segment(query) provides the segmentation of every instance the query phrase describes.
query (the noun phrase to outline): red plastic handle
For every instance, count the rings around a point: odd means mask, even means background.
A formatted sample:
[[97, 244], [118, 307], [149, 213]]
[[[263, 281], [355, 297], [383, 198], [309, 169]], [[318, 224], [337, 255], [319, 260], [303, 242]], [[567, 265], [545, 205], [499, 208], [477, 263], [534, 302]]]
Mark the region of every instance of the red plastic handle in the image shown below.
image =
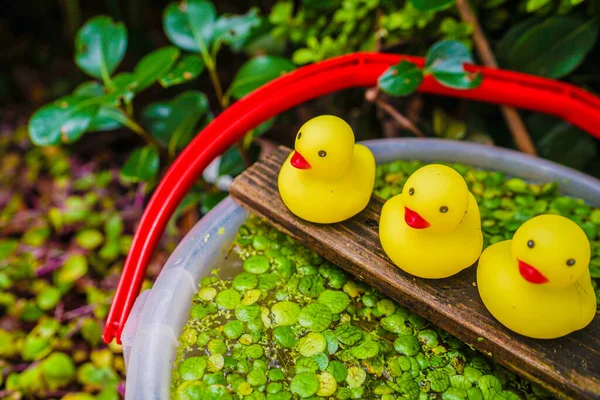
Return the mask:
[[[183, 151], [166, 173], [153, 194], [141, 219], [125, 264], [108, 317], [103, 336], [106, 343], [117, 337], [118, 344], [126, 321], [137, 296], [150, 258], [172, 214], [182, 199], [207, 165], [245, 135], [250, 130], [278, 114], [301, 103], [335, 91], [353, 87], [368, 87], [376, 85], [377, 79], [387, 68], [404, 60], [410, 61], [421, 67], [426, 63], [422, 57], [376, 53], [353, 53], [297, 69], [274, 80], [251, 93], [232, 105], [205, 127]], [[530, 75], [466, 64], [466, 69], [471, 72], [482, 72], [484, 79], [478, 88], [470, 90], [457, 90], [442, 86], [430, 77], [426, 77], [418, 90], [424, 93], [430, 93], [510, 106], [549, 114], [561, 118], [600, 139], [600, 98], [572, 85]]]

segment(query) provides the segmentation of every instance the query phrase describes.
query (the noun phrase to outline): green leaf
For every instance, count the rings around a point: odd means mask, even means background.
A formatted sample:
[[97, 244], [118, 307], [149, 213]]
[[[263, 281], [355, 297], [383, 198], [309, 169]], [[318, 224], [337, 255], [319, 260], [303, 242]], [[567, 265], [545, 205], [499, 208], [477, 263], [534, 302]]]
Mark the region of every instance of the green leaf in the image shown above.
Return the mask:
[[557, 79], [567, 75], [578, 67], [594, 46], [598, 36], [598, 22], [594, 20], [585, 21], [572, 17], [551, 17], [529, 28], [515, 43], [508, 55], [506, 67], [519, 71]]
[[419, 11], [435, 11], [442, 10], [449, 7], [454, 4], [455, 0], [409, 0], [412, 5]]
[[526, 10], [529, 14], [536, 11], [550, 3], [551, 3], [552, 0], [527, 0], [526, 5]]
[[114, 114], [114, 109], [106, 107], [100, 107], [96, 115], [90, 124], [87, 129], [88, 132], [92, 132], [109, 131], [117, 129], [123, 126], [119, 121], [113, 118]]
[[471, 89], [479, 86], [482, 81], [482, 77], [480, 73], [473, 74], [466, 72], [463, 63], [473, 63], [471, 54], [468, 48], [458, 41], [446, 40], [434, 44], [429, 50], [426, 57], [425, 73], [432, 73], [436, 80], [442, 85], [457, 89]]
[[216, 19], [216, 11], [212, 2], [201, 0], [189, 0], [179, 3], [171, 3], [165, 10], [163, 18], [163, 27], [166, 34], [172, 43], [185, 50], [195, 52], [207, 52], [213, 37], [214, 31], [214, 23]]
[[204, 63], [197, 55], [186, 55], [176, 64], [174, 68], [160, 79], [160, 84], [166, 88], [183, 83], [193, 80], [201, 74], [204, 69]]
[[96, 81], [88, 81], [81, 84], [75, 88], [72, 94], [75, 96], [90, 97], [95, 97], [104, 95], [104, 90], [103, 85]]
[[450, 40], [446, 40], [435, 43], [427, 52], [425, 70], [431, 73], [437, 72], [458, 73], [464, 73], [463, 63], [473, 63], [471, 53], [464, 45], [459, 42]]
[[[121, 127], [123, 125], [118, 121], [111, 116], [115, 115], [109, 111], [107, 107], [101, 105], [95, 116], [92, 120], [86, 131], [90, 132], [105, 131], [113, 130]], [[96, 81], [88, 81], [80, 85], [73, 91], [73, 95], [91, 98], [95, 97], [97, 98], [102, 96], [106, 103], [111, 103], [113, 96], [106, 96], [103, 85]], [[119, 82], [123, 74], [119, 74], [115, 79], [119, 78]], [[114, 105], [116, 106], [118, 102], [115, 98]], [[113, 85], [116, 83], [113, 79]]]
[[567, 166], [573, 168], [581, 170], [590, 162], [597, 157], [597, 147], [594, 139], [589, 135], [568, 123], [551, 117], [539, 114], [535, 114], [527, 119], [527, 124], [540, 156]]
[[208, 111], [208, 100], [204, 94], [198, 91], [185, 91], [170, 101], [152, 104], [143, 111], [142, 120], [145, 126], [147, 126], [153, 136], [162, 144], [168, 147], [171, 154], [184, 147], [191, 139], [195, 135], [197, 126], [200, 120]]
[[398, 64], [389, 68], [379, 77], [378, 82], [379, 87], [385, 92], [394, 96], [404, 96], [414, 92], [420, 85], [423, 79], [423, 72], [414, 64], [407, 61], [403, 61]]
[[60, 99], [39, 109], [33, 114], [29, 122], [29, 134], [33, 143], [39, 146], [47, 146], [73, 142], [80, 138], [90, 125], [99, 108], [97, 99], [81, 97], [82, 96], [68, 96]]
[[232, 96], [237, 99], [241, 98], [270, 81], [288, 72], [292, 71], [295, 67], [292, 62], [285, 58], [273, 56], [260, 56], [250, 60], [243, 65], [236, 74], [229, 90]]
[[244, 48], [252, 34], [254, 29], [260, 26], [261, 22], [261, 18], [258, 14], [258, 9], [253, 6], [245, 15], [223, 15], [218, 18], [214, 26], [214, 41], [224, 43], [230, 46], [233, 51], [238, 52]]
[[136, 149], [129, 157], [121, 170], [121, 175], [123, 179], [134, 182], [147, 181], [153, 178], [158, 171], [160, 161], [158, 153], [154, 147], [146, 146], [141, 148]]
[[473, 74], [465, 73], [459, 74], [453, 73], [435, 72], [433, 74], [437, 81], [443, 85], [449, 87], [457, 89], [472, 89], [478, 87], [481, 83], [483, 79], [482, 75], [478, 73]]
[[180, 53], [179, 49], [173, 46], [167, 46], [152, 52], [141, 59], [134, 69], [134, 74], [135, 78], [134, 89], [138, 92], [148, 87], [168, 73], [171, 69], [179, 57]]
[[62, 266], [58, 269], [54, 275], [54, 280], [55, 284], [60, 285], [72, 283], [84, 276], [88, 270], [88, 263], [86, 257], [83, 255], [76, 254], [69, 257]]
[[243, 160], [238, 149], [235, 146], [228, 149], [223, 155], [219, 164], [219, 176], [224, 175], [228, 175], [233, 176], [237, 175], [243, 171], [245, 167], [244, 161]]
[[113, 105], [117, 106], [119, 98], [122, 98], [125, 102], [129, 102], [133, 99], [136, 83], [136, 76], [131, 73], [124, 72], [116, 75], [113, 80], [111, 85], [112, 95], [115, 101]]
[[55, 390], [61, 387], [68, 385], [75, 376], [75, 365], [69, 356], [64, 353], [57, 352], [52, 354], [41, 363], [42, 372], [46, 381], [50, 387], [50, 388]]
[[540, 22], [540, 18], [535, 17], [531, 17], [511, 27], [497, 44], [495, 53], [501, 66], [507, 65], [507, 60], [514, 45], [531, 27]]
[[91, 76], [107, 81], [123, 58], [125, 54], [127, 46], [127, 31], [124, 24], [114, 22], [110, 17], [104, 16], [98, 16], [91, 19], [77, 32], [75, 61], [79, 68]]

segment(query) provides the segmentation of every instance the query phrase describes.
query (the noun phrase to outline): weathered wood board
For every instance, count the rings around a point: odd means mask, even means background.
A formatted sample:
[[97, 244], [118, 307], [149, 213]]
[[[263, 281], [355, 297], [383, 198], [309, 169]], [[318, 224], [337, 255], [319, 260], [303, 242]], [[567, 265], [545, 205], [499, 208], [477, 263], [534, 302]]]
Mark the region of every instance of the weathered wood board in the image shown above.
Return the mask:
[[378, 222], [384, 200], [373, 195], [367, 208], [355, 217], [341, 223], [326, 225], [315, 224], [301, 220], [290, 212], [283, 203], [277, 189], [277, 177], [281, 166], [291, 149], [280, 147], [265, 160], [256, 163], [236, 178], [230, 188], [230, 193], [233, 199], [256, 215], [266, 218], [271, 224], [290, 235], [349, 273], [363, 280], [391, 298], [522, 376], [538, 383], [560, 398], [592, 399], [600, 397], [600, 319], [598, 315], [588, 327], [563, 338], [552, 340], [533, 340], [514, 333], [500, 325], [485, 308], [479, 297], [475, 284], [475, 266], [447, 279], [439, 280], [428, 280], [416, 278], [402, 271], [391, 262], [382, 249], [378, 237]]

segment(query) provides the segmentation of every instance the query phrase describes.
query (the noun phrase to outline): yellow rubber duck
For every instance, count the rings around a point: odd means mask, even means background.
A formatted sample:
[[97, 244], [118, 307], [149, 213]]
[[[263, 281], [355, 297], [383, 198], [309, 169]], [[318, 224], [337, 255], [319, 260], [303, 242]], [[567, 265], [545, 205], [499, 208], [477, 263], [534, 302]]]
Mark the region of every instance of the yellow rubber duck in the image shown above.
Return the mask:
[[279, 191], [283, 201], [290, 211], [302, 219], [316, 223], [334, 223], [348, 219], [360, 212], [367, 206], [373, 190], [375, 178], [375, 159], [370, 150], [365, 146], [355, 143], [354, 133], [349, 125], [341, 118], [330, 115], [322, 115], [307, 121], [296, 134], [295, 148], [284, 163], [279, 173], [278, 180]]
[[462, 176], [452, 168], [437, 164], [430, 164], [419, 169], [410, 176], [404, 186], [402, 193], [389, 199], [383, 206], [379, 223], [379, 234], [382, 247], [391, 260], [400, 268], [410, 274], [423, 278], [439, 279], [453, 275], [474, 264], [480, 255], [483, 245], [480, 216], [478, 205]]
[[591, 282], [589, 267], [591, 249], [589, 241], [585, 233], [576, 223], [565, 217], [547, 214], [535, 217], [521, 225], [511, 240], [502, 241], [487, 248], [481, 255], [477, 270], [477, 286], [483, 302], [492, 315], [502, 324], [511, 330], [525, 336], [538, 339], [548, 339], [557, 338], [583, 328], [591, 322], [596, 313], [596, 299]]

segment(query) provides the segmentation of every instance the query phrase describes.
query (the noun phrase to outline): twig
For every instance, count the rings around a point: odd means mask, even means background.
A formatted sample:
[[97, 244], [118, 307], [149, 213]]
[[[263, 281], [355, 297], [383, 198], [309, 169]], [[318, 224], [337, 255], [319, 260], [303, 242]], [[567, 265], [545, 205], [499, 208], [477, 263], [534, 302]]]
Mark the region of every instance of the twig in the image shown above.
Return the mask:
[[418, 137], [425, 137], [425, 135], [406, 117], [397, 110], [390, 104], [386, 102], [379, 97], [379, 87], [374, 87], [369, 89], [365, 93], [365, 97], [368, 101], [376, 104], [380, 108], [386, 112], [403, 128], [408, 130]]
[[[472, 25], [474, 30], [473, 35], [473, 41], [476, 49], [484, 65], [494, 68], [498, 68], [498, 64], [477, 18], [472, 11], [468, 0], [457, 0], [456, 5], [462, 20]], [[502, 106], [501, 110], [517, 146], [522, 152], [533, 155], [537, 154], [535, 147], [522, 120], [519, 115], [516, 109], [512, 107]]]

